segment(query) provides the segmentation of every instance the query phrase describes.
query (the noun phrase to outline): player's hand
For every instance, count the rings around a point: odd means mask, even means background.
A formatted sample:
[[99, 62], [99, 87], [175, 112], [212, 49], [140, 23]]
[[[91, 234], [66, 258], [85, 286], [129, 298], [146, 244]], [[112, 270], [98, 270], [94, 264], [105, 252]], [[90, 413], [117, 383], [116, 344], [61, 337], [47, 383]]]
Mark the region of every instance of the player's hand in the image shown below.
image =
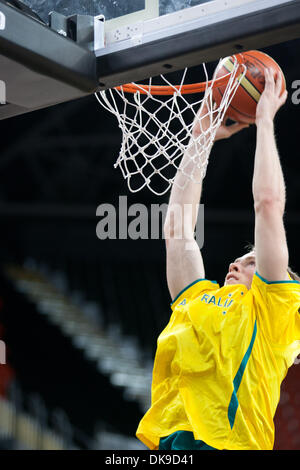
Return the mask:
[[233, 135], [244, 129], [249, 127], [249, 124], [247, 124], [236, 122], [230, 125], [226, 125], [227, 120], [226, 118], [216, 132], [215, 141], [223, 139], [227, 139], [231, 137]]
[[262, 120], [269, 120], [273, 121], [277, 112], [280, 108], [286, 101], [288, 94], [286, 90], [281, 94], [282, 86], [282, 76], [280, 73], [275, 81], [274, 70], [266, 68], [264, 72], [265, 76], [265, 87], [257, 105], [256, 114], [256, 124]]
[[[216, 115], [217, 110], [210, 111], [208, 103], [204, 101], [195, 119], [193, 129], [193, 137], [196, 138], [201, 134], [205, 134], [206, 131], [211, 127], [214, 116], [214, 112]], [[228, 118], [225, 118], [221, 124], [217, 129], [214, 141], [223, 139], [227, 139], [238, 132], [245, 128], [249, 128], [249, 124], [245, 124], [236, 122], [230, 125], [227, 125]]]

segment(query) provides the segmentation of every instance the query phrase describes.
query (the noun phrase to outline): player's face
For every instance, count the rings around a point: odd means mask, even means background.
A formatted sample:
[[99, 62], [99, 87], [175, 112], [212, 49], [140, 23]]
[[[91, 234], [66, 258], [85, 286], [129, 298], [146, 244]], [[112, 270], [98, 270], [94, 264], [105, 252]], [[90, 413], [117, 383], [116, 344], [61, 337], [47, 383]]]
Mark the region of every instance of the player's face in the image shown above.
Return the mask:
[[241, 257], [236, 259], [234, 262], [229, 265], [229, 270], [226, 276], [224, 285], [243, 284], [249, 289], [251, 288], [252, 280], [254, 274], [256, 269], [255, 254], [254, 252], [251, 252]]

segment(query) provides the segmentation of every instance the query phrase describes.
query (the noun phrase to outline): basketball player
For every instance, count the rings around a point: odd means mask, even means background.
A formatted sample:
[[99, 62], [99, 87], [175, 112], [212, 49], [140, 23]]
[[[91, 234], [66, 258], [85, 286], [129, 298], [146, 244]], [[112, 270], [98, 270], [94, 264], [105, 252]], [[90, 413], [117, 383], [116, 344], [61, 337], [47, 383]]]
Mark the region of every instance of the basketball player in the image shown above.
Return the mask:
[[[230, 264], [223, 288], [213, 281], [205, 279], [205, 271], [200, 251], [194, 237], [196, 218], [194, 209], [200, 199], [202, 186], [189, 181], [184, 190], [173, 186], [165, 225], [167, 253], [167, 281], [173, 301], [172, 306], [173, 313], [169, 323], [159, 337], [153, 372], [152, 405], [139, 424], [136, 436], [151, 449], [178, 450], [223, 450], [272, 450], [274, 441], [274, 426], [273, 419], [280, 396], [280, 384], [300, 351], [300, 284], [288, 274], [288, 251], [283, 220], [285, 205], [285, 185], [275, 141], [273, 120], [278, 110], [286, 102], [287, 92], [280, 95], [282, 82], [280, 76], [276, 81], [271, 70], [265, 70], [265, 88], [258, 103], [256, 115], [257, 140], [252, 188], [255, 214], [255, 249], [237, 258]], [[172, 215], [172, 204], [186, 205], [190, 222], [189, 227], [183, 227]], [[246, 127], [237, 123], [232, 126], [220, 126], [215, 140], [228, 137]], [[200, 111], [205, 126], [207, 108], [205, 104]], [[184, 176], [179, 171], [176, 177], [178, 183], [183, 183]], [[200, 126], [195, 125], [194, 134], [201, 133]], [[183, 155], [187, 162], [189, 155]]]

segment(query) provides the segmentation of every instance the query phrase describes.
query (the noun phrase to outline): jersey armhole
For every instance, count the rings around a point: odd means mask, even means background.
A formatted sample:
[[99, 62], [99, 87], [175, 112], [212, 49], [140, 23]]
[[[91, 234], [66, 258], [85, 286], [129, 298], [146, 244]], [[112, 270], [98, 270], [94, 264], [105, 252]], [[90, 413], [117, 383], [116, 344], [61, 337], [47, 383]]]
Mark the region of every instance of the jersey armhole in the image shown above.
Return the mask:
[[179, 292], [179, 294], [175, 297], [171, 303], [171, 308], [173, 309], [175, 306], [183, 296], [183, 294], [186, 294], [188, 290], [198, 283], [204, 281], [209, 283], [213, 283], [217, 285], [219, 284], [215, 281], [213, 281], [203, 278], [201, 278], [194, 281], [188, 285], [183, 289]]

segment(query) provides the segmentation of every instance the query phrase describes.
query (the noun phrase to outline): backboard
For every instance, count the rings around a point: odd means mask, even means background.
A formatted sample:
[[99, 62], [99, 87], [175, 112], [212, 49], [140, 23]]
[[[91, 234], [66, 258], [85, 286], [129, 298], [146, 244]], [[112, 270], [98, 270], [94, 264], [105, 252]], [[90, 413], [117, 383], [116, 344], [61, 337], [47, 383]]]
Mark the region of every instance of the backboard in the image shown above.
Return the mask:
[[[222, 57], [245, 50], [261, 48], [300, 37], [300, 0], [133, 0], [126, 2], [119, 0], [76, 0], [67, 2], [62, 0], [0, 0], [0, 77], [6, 91], [6, 104], [0, 104], [0, 119], [27, 112], [85, 96], [99, 90], [177, 70], [207, 62], [215, 61]], [[20, 5], [27, 6], [27, 11], [20, 11]], [[31, 17], [28, 11], [34, 12]]]
[[105, 20], [105, 46], [96, 50], [99, 84], [102, 89], [164, 73], [218, 60], [222, 57], [246, 50], [262, 48], [300, 37], [300, 3], [296, 0], [211, 0], [145, 0], [133, 3], [140, 4], [140, 9], [121, 15], [115, 11], [116, 17]]

